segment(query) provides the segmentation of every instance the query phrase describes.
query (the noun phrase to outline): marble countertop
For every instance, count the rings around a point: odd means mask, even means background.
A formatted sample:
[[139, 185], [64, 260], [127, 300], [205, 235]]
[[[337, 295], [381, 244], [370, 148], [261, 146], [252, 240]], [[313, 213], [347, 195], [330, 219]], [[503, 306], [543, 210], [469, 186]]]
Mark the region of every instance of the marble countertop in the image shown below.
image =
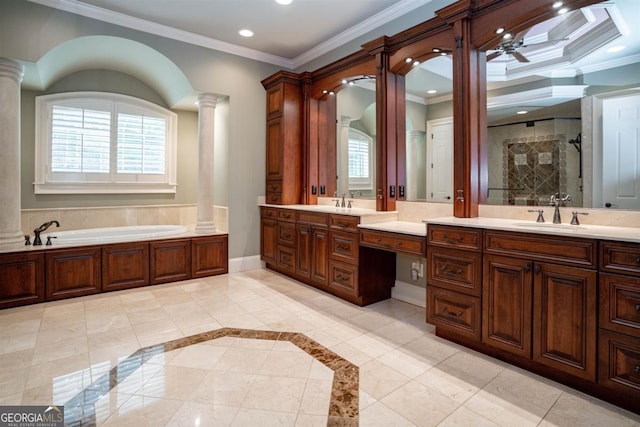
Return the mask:
[[446, 225], [488, 229], [553, 235], [621, 241], [640, 243], [640, 228], [595, 225], [591, 224], [572, 225], [568, 223], [562, 224], [554, 224], [549, 222], [543, 223], [538, 223], [534, 221], [511, 219], [479, 217], [471, 218], [442, 217], [423, 220], [424, 223], [429, 224]]
[[426, 226], [424, 223], [420, 223], [400, 221], [389, 221], [370, 224], [360, 224], [358, 228], [380, 231], [392, 232], [397, 233], [425, 237], [426, 235]]

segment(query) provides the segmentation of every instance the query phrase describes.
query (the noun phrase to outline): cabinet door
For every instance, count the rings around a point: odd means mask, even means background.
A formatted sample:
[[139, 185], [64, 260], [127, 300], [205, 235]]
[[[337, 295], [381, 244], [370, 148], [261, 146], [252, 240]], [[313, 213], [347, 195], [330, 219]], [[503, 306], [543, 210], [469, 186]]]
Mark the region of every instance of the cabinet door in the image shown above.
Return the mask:
[[486, 256], [484, 260], [482, 340], [487, 344], [524, 357], [531, 357], [532, 281], [532, 265], [531, 261], [497, 256]]
[[174, 240], [150, 243], [150, 282], [153, 284], [185, 280], [190, 278], [190, 267], [191, 247], [189, 238], [182, 240]]
[[283, 179], [283, 159], [284, 155], [283, 151], [282, 118], [278, 117], [268, 121], [267, 125], [266, 146], [266, 179]]
[[304, 278], [309, 279], [311, 275], [312, 251], [312, 227], [302, 224], [296, 226], [296, 234], [297, 232], [296, 241], [296, 274]]
[[535, 267], [534, 292], [533, 360], [540, 363], [591, 381], [596, 380], [596, 310], [597, 306], [596, 291], [596, 272], [579, 268], [537, 263]]
[[193, 238], [191, 242], [191, 278], [211, 276], [228, 273], [228, 239], [226, 235], [219, 235], [217, 236]]
[[276, 264], [277, 233], [277, 220], [267, 219], [261, 219], [261, 260], [268, 264]]
[[58, 250], [46, 254], [46, 297], [48, 301], [98, 293], [101, 289], [101, 248], [83, 247], [78, 249]]
[[327, 229], [319, 228], [312, 228], [312, 249], [313, 256], [311, 262], [311, 279], [312, 281], [321, 285], [327, 285], [328, 281], [328, 269], [329, 237], [329, 233]]
[[16, 253], [14, 254], [0, 254], [0, 308], [4, 308], [34, 303], [44, 302], [45, 298], [44, 255], [41, 253]]
[[106, 246], [102, 250], [102, 292], [107, 291], [125, 289], [149, 285], [149, 243], [126, 243]]

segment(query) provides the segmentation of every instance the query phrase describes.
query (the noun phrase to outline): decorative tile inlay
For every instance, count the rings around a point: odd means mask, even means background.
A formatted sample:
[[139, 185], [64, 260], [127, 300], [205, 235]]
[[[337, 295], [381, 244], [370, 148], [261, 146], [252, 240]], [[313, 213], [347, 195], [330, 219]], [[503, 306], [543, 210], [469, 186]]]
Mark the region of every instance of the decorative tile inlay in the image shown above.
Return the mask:
[[333, 382], [328, 415], [328, 426], [357, 426], [359, 417], [359, 368], [355, 365], [301, 333], [255, 330], [231, 328], [222, 328], [139, 349], [97, 380], [64, 404], [65, 412], [65, 426], [96, 426], [95, 403], [128, 377], [154, 356], [185, 347], [224, 337], [281, 341], [289, 341], [318, 361], [334, 371]]

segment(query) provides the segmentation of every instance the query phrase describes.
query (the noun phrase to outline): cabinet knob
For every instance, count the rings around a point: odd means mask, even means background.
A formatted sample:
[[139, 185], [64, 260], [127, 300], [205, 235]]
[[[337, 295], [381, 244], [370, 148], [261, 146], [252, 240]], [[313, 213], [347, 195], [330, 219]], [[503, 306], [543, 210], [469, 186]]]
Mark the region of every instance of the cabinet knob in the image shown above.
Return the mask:
[[635, 310], [638, 312], [640, 312], [640, 304], [639, 304], [635, 306]]
[[640, 257], [637, 257], [635, 260], [636, 263], [639, 264], [640, 264]]
[[639, 366], [635, 366], [634, 370], [635, 370], [636, 373], [640, 373], [640, 364]]
[[525, 263], [524, 270], [527, 274], [529, 272], [531, 268], [529, 264], [527, 263], [526, 265]]

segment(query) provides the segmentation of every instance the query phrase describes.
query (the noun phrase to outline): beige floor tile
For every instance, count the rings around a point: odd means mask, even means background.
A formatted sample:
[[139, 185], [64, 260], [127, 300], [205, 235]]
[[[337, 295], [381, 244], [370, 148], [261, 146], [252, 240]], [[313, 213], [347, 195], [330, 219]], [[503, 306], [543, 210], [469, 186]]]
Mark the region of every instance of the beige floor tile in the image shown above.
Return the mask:
[[463, 406], [462, 406], [442, 421], [437, 427], [467, 427], [471, 426], [476, 427], [497, 427], [498, 425]]
[[282, 351], [272, 350], [266, 359], [259, 373], [261, 375], [275, 376], [297, 378], [307, 378], [311, 368], [313, 358], [302, 350], [294, 351]]
[[640, 425], [640, 415], [634, 414], [588, 396], [573, 391], [568, 393], [563, 393], [545, 417], [540, 426], [549, 427], [597, 426], [636, 427]]
[[376, 360], [371, 360], [360, 367], [360, 387], [376, 399], [380, 399], [407, 383], [410, 379], [406, 376]]
[[558, 399], [562, 393], [562, 386], [556, 385], [551, 381], [528, 372], [509, 367], [505, 369], [488, 384], [506, 394], [511, 394], [517, 396], [526, 396], [527, 401], [547, 410], [551, 408]]
[[42, 319], [39, 317], [32, 319], [14, 319], [13, 317], [9, 318], [9, 316], [0, 317], [0, 338], [23, 335], [36, 334], [39, 332]]
[[167, 363], [169, 366], [177, 366], [210, 370], [221, 358], [227, 349], [223, 347], [218, 347], [202, 345], [193, 345], [181, 349], [178, 354]]
[[214, 369], [218, 371], [231, 372], [236, 372], [252, 374], [258, 374], [268, 357], [270, 352], [266, 350], [238, 348], [233, 347], [228, 349], [214, 366]]
[[487, 382], [484, 380], [479, 380], [474, 377], [467, 376], [458, 371], [449, 367], [441, 366], [437, 366], [416, 377], [415, 381], [441, 393], [457, 403], [462, 404], [481, 389]]
[[327, 426], [328, 419], [328, 415], [318, 415], [302, 414], [298, 414], [295, 424], [296, 427], [323, 427]]
[[227, 426], [231, 424], [238, 411], [238, 407], [232, 407], [216, 405], [212, 405], [194, 402], [184, 402], [176, 413], [166, 425], [169, 427], [182, 427], [205, 426]]
[[385, 405], [409, 420], [416, 425], [421, 426], [435, 426], [456, 410], [459, 406], [459, 404], [436, 391], [414, 381], [411, 381], [389, 394], [380, 401]]
[[296, 414], [294, 413], [277, 412], [261, 410], [247, 409], [240, 409], [238, 412], [231, 425], [235, 427], [260, 426], [261, 427], [280, 427], [295, 426]]
[[442, 362], [437, 366], [452, 368], [461, 373], [461, 375], [477, 378], [488, 382], [493, 379], [504, 370], [506, 364], [497, 360], [472, 351], [465, 351], [456, 353]]
[[195, 388], [189, 396], [189, 400], [197, 402], [215, 405], [240, 407], [245, 398], [250, 387], [254, 381], [257, 375], [237, 372], [210, 371], [203, 380], [199, 386]]
[[334, 371], [323, 364], [314, 359], [311, 366], [308, 377], [309, 379], [324, 380], [332, 381], [334, 377]]
[[400, 348], [394, 350], [379, 357], [376, 359], [410, 378], [414, 378], [422, 374], [436, 365], [436, 362], [426, 357], [419, 357], [404, 349]]
[[33, 355], [33, 349], [28, 349], [4, 354], [0, 354], [0, 377], [3, 371], [7, 370], [11, 371], [11, 370], [24, 368], [30, 366]]
[[96, 423], [99, 425], [103, 424], [113, 413], [118, 413], [119, 409], [132, 395], [116, 391], [112, 391], [107, 393], [95, 402], [94, 406], [95, 410]]
[[361, 426], [374, 427], [410, 427], [415, 425], [406, 418], [386, 406], [380, 402], [376, 402], [360, 412], [359, 423]]
[[159, 307], [146, 309], [142, 310], [142, 309], [131, 312], [127, 312], [127, 315], [132, 326], [136, 326], [142, 324], [153, 322], [165, 321], [170, 320], [169, 314], [160, 305]]
[[243, 408], [255, 409], [271, 411], [297, 413], [304, 393], [306, 381], [305, 379], [258, 375], [252, 383], [242, 404]]
[[88, 354], [88, 343], [86, 335], [81, 337], [57, 342], [53, 342], [40, 345], [35, 346], [32, 364], [35, 365], [82, 354]]
[[402, 346], [404, 348], [418, 355], [428, 357], [436, 362], [440, 362], [447, 359], [462, 350], [462, 347], [456, 345], [429, 334], [427, 334], [412, 341]]
[[36, 342], [38, 335], [36, 332], [31, 334], [14, 335], [10, 336], [0, 337], [0, 354], [5, 354], [12, 353], [25, 350], [31, 350], [35, 348]]
[[207, 370], [177, 366], [165, 365], [156, 365], [161, 367], [156, 374], [151, 377], [135, 394], [145, 396], [177, 400], [187, 400], [190, 394], [203, 380], [208, 372]]
[[347, 341], [347, 343], [353, 346], [369, 356], [373, 358], [377, 358], [392, 351], [397, 347], [394, 344], [385, 342], [384, 340], [379, 338], [373, 334], [367, 334], [358, 336]]
[[424, 332], [417, 328], [400, 321], [392, 321], [384, 326], [373, 331], [373, 334], [379, 338], [385, 340], [393, 346], [401, 346], [419, 337], [423, 336]]
[[111, 347], [119, 347], [132, 344], [139, 346], [137, 338], [131, 326], [127, 324], [123, 327], [102, 332], [98, 332], [88, 335], [88, 340], [89, 350], [93, 351], [110, 348]]
[[126, 378], [120, 380], [119, 384], [113, 390], [126, 395], [143, 394], [139, 393], [144, 385], [148, 383], [153, 377], [164, 369], [164, 367], [160, 365], [151, 363], [145, 363], [137, 369], [129, 374]]
[[363, 390], [359, 388], [359, 410], [360, 412], [375, 403], [379, 401]]
[[364, 353], [351, 344], [345, 343], [341, 343], [330, 347], [330, 350], [336, 353], [345, 359], [354, 364], [358, 366], [361, 366], [373, 359], [372, 357]]
[[23, 393], [21, 392], [19, 393], [2, 397], [0, 397], [0, 405], [7, 406], [13, 406], [22, 404], [22, 399]]
[[103, 425], [106, 426], [129, 427], [159, 426], [167, 424], [179, 409], [183, 402], [169, 399], [162, 399], [144, 396], [130, 396], [123, 404], [118, 407], [117, 411], [109, 417]]
[[330, 380], [313, 380], [309, 379], [306, 383], [298, 412], [302, 414], [326, 415], [328, 414], [333, 382]]
[[547, 412], [547, 410], [536, 405], [527, 400], [527, 396], [518, 396], [505, 392], [490, 385], [479, 391], [465, 402], [464, 406], [499, 425], [507, 427], [534, 426], [538, 425]]
[[89, 357], [88, 353], [83, 353], [41, 364], [32, 365], [29, 369], [25, 387], [30, 388], [43, 385], [50, 384], [60, 378], [79, 378], [86, 388], [91, 382], [91, 370], [89, 366]]
[[18, 394], [24, 390], [26, 381], [25, 379], [29, 374], [29, 368], [12, 369], [3, 369], [0, 373], [0, 397], [5, 397]]

